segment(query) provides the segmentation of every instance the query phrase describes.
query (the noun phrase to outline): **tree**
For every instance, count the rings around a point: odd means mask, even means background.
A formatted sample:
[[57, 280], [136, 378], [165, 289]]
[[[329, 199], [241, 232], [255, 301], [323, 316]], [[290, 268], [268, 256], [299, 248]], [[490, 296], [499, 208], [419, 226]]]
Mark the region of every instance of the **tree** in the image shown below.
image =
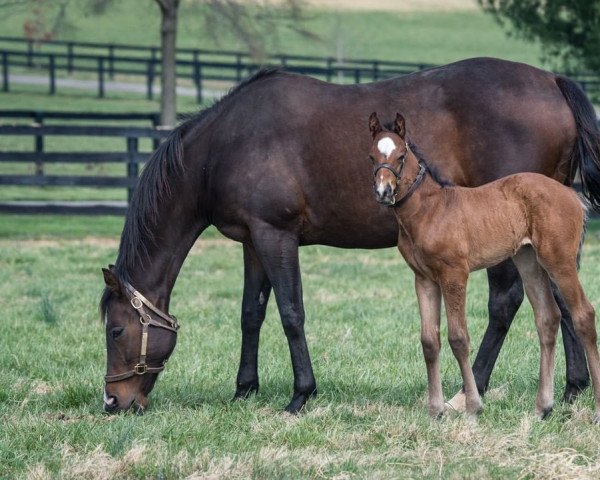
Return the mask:
[[[292, 30], [306, 37], [317, 38], [307, 30], [302, 28], [304, 0], [280, 0], [276, 2], [265, 0], [195, 0], [195, 3], [205, 5], [205, 27], [216, 34], [218, 28], [223, 27], [234, 33], [235, 37], [239, 39], [257, 60], [263, 61], [265, 53], [265, 39], [267, 35], [275, 35], [281, 26]], [[161, 9], [161, 43], [162, 69], [161, 80], [161, 125], [166, 126], [174, 126], [176, 122], [176, 40], [178, 11], [180, 0], [155, 0]]]
[[168, 127], [173, 127], [176, 123], [176, 47], [177, 17], [180, 0], [155, 0], [159, 5], [161, 12], [161, 125]]
[[540, 41], [544, 55], [543, 59], [550, 63], [572, 72], [585, 70], [600, 73], [600, 0], [477, 0], [485, 12], [492, 14], [501, 25], [511, 24], [516, 34], [527, 40]]

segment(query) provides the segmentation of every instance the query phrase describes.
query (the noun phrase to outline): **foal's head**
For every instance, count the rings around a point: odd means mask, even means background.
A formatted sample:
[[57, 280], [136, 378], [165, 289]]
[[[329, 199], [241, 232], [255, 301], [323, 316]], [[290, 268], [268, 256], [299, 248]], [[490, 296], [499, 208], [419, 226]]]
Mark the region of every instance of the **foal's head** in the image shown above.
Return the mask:
[[407, 143], [405, 139], [405, 121], [402, 115], [397, 112], [392, 131], [384, 130], [375, 112], [369, 117], [369, 128], [373, 137], [373, 141], [370, 153], [370, 157], [374, 165], [374, 190], [376, 199], [379, 203], [390, 205], [395, 204], [395, 196], [406, 158], [409, 152]]

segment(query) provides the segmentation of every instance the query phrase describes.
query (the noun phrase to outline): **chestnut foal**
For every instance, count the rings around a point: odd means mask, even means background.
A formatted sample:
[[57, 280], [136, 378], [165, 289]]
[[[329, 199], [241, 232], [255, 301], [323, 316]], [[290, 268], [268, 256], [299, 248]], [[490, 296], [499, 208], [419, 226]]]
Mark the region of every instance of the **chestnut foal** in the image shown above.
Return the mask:
[[394, 207], [400, 230], [398, 248], [414, 273], [421, 319], [421, 341], [427, 369], [429, 394], [428, 407], [431, 416], [438, 417], [445, 411], [439, 367], [440, 340], [439, 335], [441, 299], [443, 298], [447, 315], [449, 343], [462, 373], [467, 415], [474, 416], [481, 411], [482, 405], [469, 361], [469, 338], [466, 322], [466, 288], [468, 276], [471, 271], [490, 267], [512, 257], [522, 278], [527, 296], [533, 308], [540, 344], [540, 374], [536, 405], [536, 414], [542, 419], [551, 412], [553, 404], [553, 378], [555, 343], [561, 315], [551, 290], [550, 279], [557, 285], [570, 310], [576, 331], [584, 346], [593, 385], [596, 408], [594, 422], [600, 423], [600, 359], [596, 344], [595, 311], [585, 295], [578, 278], [577, 259], [583, 236], [586, 210], [573, 190], [543, 175], [532, 173], [515, 174], [476, 188], [442, 185], [422, 160], [418, 159], [406, 140], [404, 118], [397, 113], [393, 132], [383, 128], [374, 112], [368, 121], [373, 140], [370, 156], [374, 164], [374, 188], [377, 201]]

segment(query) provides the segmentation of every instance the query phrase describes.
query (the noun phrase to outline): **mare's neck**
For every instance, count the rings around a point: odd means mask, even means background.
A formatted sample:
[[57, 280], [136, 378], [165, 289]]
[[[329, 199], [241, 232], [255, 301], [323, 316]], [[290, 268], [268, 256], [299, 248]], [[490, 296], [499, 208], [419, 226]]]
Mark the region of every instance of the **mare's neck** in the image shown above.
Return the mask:
[[122, 240], [117, 266], [119, 271], [125, 272], [125, 276], [135, 288], [159, 308], [168, 312], [171, 293], [182, 265], [196, 239], [209, 223], [197, 214], [195, 201], [186, 200], [186, 189], [182, 188], [178, 193], [161, 202], [154, 218], [142, 218], [142, 213], [131, 213], [126, 222], [125, 232], [135, 232], [135, 229], [128, 231], [128, 222], [142, 222], [145, 226], [144, 231], [139, 231], [130, 242], [130, 248], [125, 248]]

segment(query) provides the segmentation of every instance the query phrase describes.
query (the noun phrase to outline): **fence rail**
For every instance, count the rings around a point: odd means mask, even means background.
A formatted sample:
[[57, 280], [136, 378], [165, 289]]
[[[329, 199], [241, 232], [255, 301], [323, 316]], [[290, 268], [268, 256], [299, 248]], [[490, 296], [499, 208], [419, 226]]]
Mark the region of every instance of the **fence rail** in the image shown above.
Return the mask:
[[[120, 188], [127, 189], [127, 197], [129, 202], [135, 189], [141, 164], [147, 161], [152, 153], [140, 151], [139, 145], [140, 139], [151, 139], [155, 144], [169, 134], [168, 130], [146, 127], [116, 126], [56, 125], [0, 125], [0, 138], [7, 136], [30, 136], [34, 141], [34, 151], [0, 151], [0, 164], [15, 163], [19, 164], [28, 163], [34, 166], [35, 174], [0, 174], [0, 185], [10, 186], [53, 187], [59, 186], [67, 187]], [[126, 209], [128, 202], [101, 201], [66, 202], [61, 201], [1, 201], [0, 212], [7, 213], [57, 213], [80, 214], [115, 214], [122, 215]], [[50, 136], [83, 137], [113, 137], [124, 139], [122, 151], [56, 152], [44, 151], [44, 139]], [[71, 114], [67, 112], [39, 112], [10, 110], [5, 112], [0, 111], [0, 118], [25, 118], [33, 116], [34, 118], [85, 119], [110, 119], [121, 120], [129, 118], [153, 120], [153, 114]], [[45, 164], [100, 164], [111, 163], [120, 164], [125, 167], [123, 175], [50, 175], [45, 172]]]

